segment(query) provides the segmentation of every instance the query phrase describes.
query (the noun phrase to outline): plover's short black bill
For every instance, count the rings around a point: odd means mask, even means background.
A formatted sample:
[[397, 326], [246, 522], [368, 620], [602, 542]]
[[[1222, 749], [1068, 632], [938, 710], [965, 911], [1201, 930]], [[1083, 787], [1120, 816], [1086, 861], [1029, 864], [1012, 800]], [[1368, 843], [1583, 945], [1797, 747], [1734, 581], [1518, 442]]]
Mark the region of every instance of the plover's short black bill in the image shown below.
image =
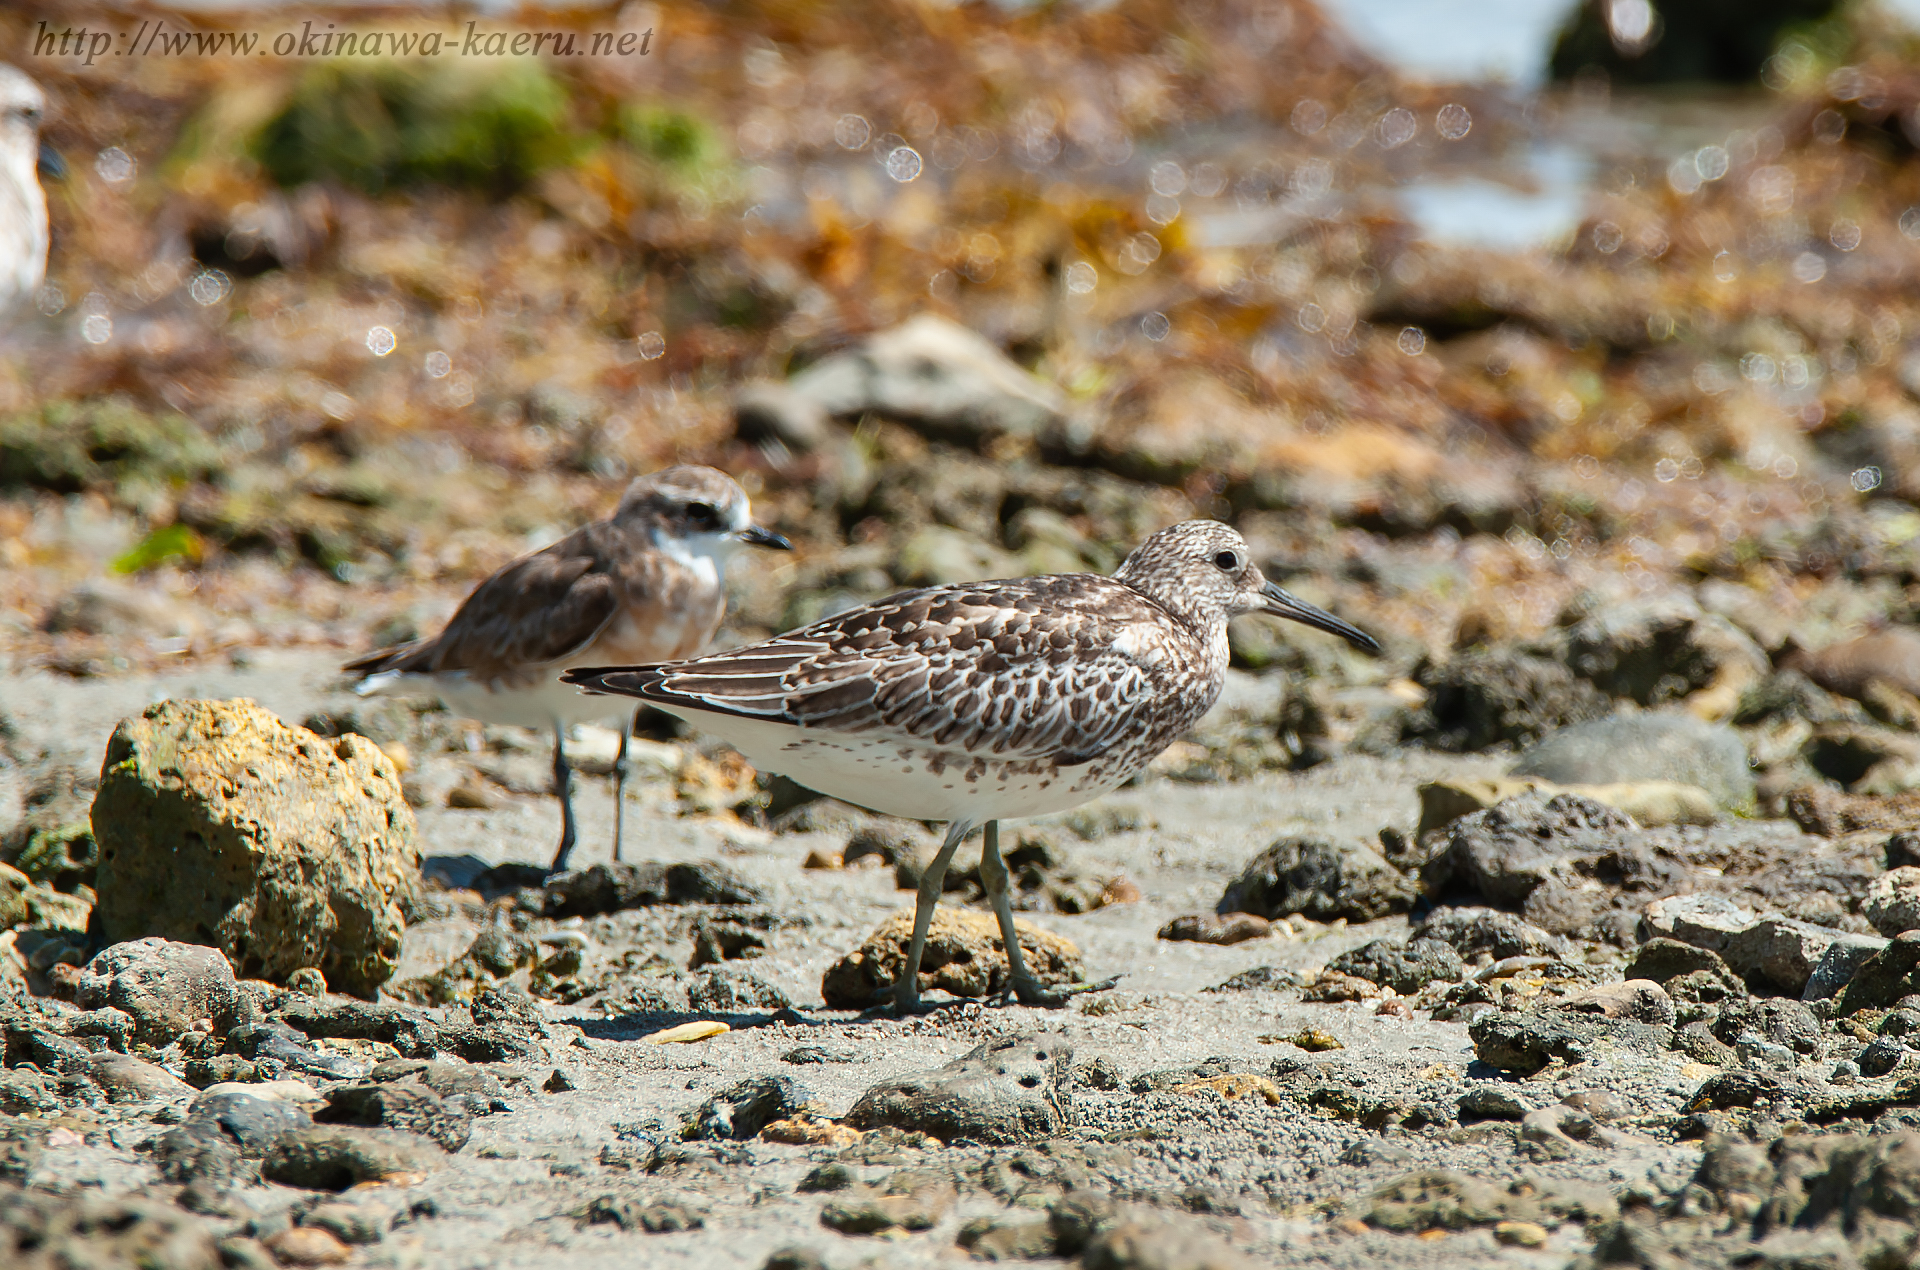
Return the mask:
[[632, 482], [613, 514], [507, 565], [477, 586], [441, 632], [429, 638], [347, 662], [345, 669], [362, 675], [361, 692], [418, 692], [437, 695], [455, 712], [480, 721], [551, 729], [554, 737], [554, 780], [563, 815], [562, 835], [552, 868], [562, 870], [577, 837], [564, 739], [568, 725], [620, 716], [622, 732], [616, 784], [615, 860], [622, 854], [629, 712], [559, 684], [561, 667], [586, 660], [655, 661], [687, 656], [709, 642], [725, 614], [724, 567], [744, 544], [789, 548], [783, 537], [752, 523], [748, 497], [730, 477], [710, 467], [676, 466]]
[[571, 669], [561, 679], [597, 692], [635, 696], [731, 742], [755, 764], [823, 793], [885, 813], [950, 822], [945, 842], [921, 882], [907, 967], [895, 988], [898, 1009], [917, 1007], [920, 955], [948, 861], [973, 826], [986, 826], [981, 875], [999, 920], [1016, 994], [1025, 1002], [1050, 1000], [1027, 975], [1015, 935], [1005, 870], [997, 848], [997, 820], [1066, 810], [1119, 787], [1195, 723], [1218, 698], [1228, 662], [1227, 623], [1234, 616], [1266, 612], [1337, 634], [1362, 649], [1378, 650], [1371, 636], [1265, 580], [1238, 532], [1219, 522], [1189, 520], [1144, 540], [1112, 577], [1074, 573], [908, 591], [755, 645], [666, 665]]

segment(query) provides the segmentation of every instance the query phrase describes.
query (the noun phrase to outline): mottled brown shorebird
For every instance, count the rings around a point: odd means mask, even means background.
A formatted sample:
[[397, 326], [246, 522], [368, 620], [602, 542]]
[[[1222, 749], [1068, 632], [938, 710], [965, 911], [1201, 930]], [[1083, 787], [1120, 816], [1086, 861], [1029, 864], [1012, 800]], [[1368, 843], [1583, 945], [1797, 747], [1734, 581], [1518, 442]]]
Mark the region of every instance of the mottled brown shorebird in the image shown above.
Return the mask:
[[[564, 734], [569, 724], [602, 720], [615, 713], [604, 699], [596, 700], [558, 682], [562, 667], [588, 660], [657, 661], [689, 656], [711, 640], [725, 613], [724, 569], [733, 554], [747, 544], [789, 549], [787, 539], [752, 523], [748, 496], [728, 475], [710, 467], [678, 466], [632, 481], [613, 514], [507, 565], [479, 585], [438, 635], [355, 659], [344, 668], [362, 676], [360, 692], [431, 693], [460, 715], [486, 722], [552, 729], [554, 789], [562, 807], [562, 836], [551, 870], [564, 870], [577, 836]], [[623, 716], [616, 779], [615, 860], [621, 859], [630, 721]]]
[[943, 586], [901, 593], [762, 643], [667, 665], [570, 669], [561, 679], [597, 692], [635, 696], [731, 742], [756, 764], [826, 794], [885, 813], [949, 822], [944, 844], [919, 884], [912, 942], [893, 996], [901, 1013], [919, 1008], [918, 971], [931, 918], [951, 856], [976, 824], [985, 826], [981, 875], [998, 920], [1011, 971], [1009, 989], [1025, 1004], [1056, 1004], [1061, 998], [1029, 977], [1017, 942], [1005, 868], [998, 849], [998, 820], [1070, 809], [1121, 786], [1199, 719], [1219, 697], [1228, 661], [1227, 624], [1235, 616], [1263, 611], [1336, 634], [1363, 649], [1378, 650], [1372, 637], [1264, 579], [1241, 535], [1222, 523], [1195, 520], [1175, 525], [1146, 538], [1113, 575], [1069, 574]]

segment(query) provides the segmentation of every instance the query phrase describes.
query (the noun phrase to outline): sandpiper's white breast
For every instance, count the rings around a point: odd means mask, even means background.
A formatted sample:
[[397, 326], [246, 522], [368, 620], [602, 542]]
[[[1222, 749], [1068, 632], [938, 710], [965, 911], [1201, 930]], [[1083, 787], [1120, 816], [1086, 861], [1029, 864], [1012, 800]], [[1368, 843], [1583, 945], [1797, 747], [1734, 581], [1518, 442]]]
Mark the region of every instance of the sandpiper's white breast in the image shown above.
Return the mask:
[[1096, 763], [1061, 769], [1046, 760], [1004, 761], [924, 746], [896, 737], [841, 734], [770, 721], [679, 710], [663, 702], [660, 707], [729, 742], [760, 769], [780, 773], [813, 790], [877, 812], [917, 819], [978, 821], [1046, 814], [1070, 809], [1122, 785], [1133, 771]]

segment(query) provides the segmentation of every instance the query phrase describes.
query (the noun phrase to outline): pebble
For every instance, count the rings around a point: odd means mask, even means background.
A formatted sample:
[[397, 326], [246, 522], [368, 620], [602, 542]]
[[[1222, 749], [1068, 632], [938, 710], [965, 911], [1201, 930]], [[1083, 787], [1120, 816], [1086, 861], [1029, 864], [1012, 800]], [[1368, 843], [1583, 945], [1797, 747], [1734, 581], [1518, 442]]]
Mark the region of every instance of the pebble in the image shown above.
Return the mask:
[[355, 1255], [349, 1246], [327, 1230], [309, 1226], [297, 1226], [279, 1232], [264, 1240], [265, 1246], [281, 1264], [295, 1266], [319, 1266], [344, 1264]]
[[731, 1028], [727, 1023], [715, 1020], [707, 1020], [679, 1024], [650, 1034], [640, 1039], [643, 1043], [655, 1045], [689, 1043], [700, 1041], [729, 1032]]

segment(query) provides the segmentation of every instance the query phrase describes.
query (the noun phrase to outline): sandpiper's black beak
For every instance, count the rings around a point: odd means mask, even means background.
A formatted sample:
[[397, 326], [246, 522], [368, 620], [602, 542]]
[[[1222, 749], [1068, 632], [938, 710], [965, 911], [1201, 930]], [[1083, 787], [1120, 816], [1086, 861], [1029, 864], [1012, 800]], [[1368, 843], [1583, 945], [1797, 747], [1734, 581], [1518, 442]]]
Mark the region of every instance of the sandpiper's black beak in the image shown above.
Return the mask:
[[781, 550], [791, 550], [792, 546], [789, 540], [777, 533], [757, 525], [751, 524], [737, 534], [741, 542]]
[[42, 142], [38, 148], [37, 169], [39, 177], [44, 180], [64, 180], [68, 174], [68, 168], [62, 156], [48, 143]]
[[1297, 598], [1276, 584], [1268, 581], [1262, 591], [1267, 613], [1298, 622], [1341, 637], [1355, 647], [1364, 651], [1376, 653], [1380, 651], [1380, 646], [1375, 639], [1355, 627], [1320, 608]]

